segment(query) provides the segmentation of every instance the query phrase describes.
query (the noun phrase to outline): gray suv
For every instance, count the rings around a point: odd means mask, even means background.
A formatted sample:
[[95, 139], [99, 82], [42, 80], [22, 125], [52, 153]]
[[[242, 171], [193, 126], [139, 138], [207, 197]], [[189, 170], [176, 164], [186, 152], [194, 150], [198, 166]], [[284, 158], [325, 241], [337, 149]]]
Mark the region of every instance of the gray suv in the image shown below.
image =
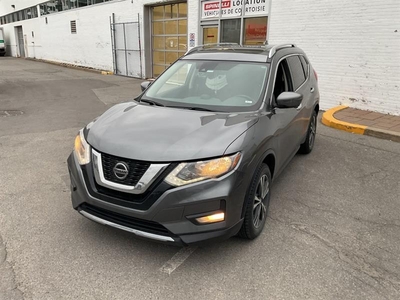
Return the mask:
[[319, 102], [319, 93], [316, 74], [304, 52], [294, 45], [248, 47], [230, 44], [217, 44], [197, 47], [191, 50], [173, 64], [152, 83], [142, 82], [143, 93], [133, 101], [116, 105], [82, 129], [76, 137], [74, 150], [68, 159], [73, 207], [84, 216], [99, 223], [131, 232], [138, 236], [163, 242], [179, 244], [191, 244], [213, 239], [221, 239], [236, 235], [252, 240], [261, 233], [266, 221], [273, 182], [298, 151], [305, 154], [312, 152], [315, 140]]

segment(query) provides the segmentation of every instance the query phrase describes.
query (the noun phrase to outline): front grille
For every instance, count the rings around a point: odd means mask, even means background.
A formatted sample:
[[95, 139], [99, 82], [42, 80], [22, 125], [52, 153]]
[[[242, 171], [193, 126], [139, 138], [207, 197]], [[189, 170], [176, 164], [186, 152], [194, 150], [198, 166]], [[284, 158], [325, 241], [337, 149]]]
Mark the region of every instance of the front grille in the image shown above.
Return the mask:
[[[135, 186], [139, 181], [150, 166], [150, 163], [123, 158], [118, 157], [108, 154], [102, 153], [102, 165], [105, 179], [109, 181], [117, 183], [131, 186]], [[115, 166], [118, 162], [123, 162], [129, 166], [129, 172], [127, 177], [122, 180], [116, 177], [113, 170]]]
[[99, 208], [86, 203], [85, 203], [80, 206], [80, 208], [90, 214], [107, 221], [127, 227], [147, 232], [167, 236], [171, 236], [170, 232], [163, 226], [157, 222], [135, 218], [110, 211]]

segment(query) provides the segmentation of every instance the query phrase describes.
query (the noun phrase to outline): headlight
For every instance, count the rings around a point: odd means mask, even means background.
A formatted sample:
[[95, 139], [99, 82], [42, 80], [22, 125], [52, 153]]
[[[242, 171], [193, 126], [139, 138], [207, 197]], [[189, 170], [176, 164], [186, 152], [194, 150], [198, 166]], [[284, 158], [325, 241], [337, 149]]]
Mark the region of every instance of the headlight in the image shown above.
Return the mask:
[[241, 156], [240, 153], [236, 153], [236, 154], [215, 159], [211, 160], [188, 163], [181, 163], [166, 177], [165, 181], [169, 184], [175, 186], [180, 186], [212, 178], [216, 178], [221, 176], [229, 172], [235, 168], [239, 161]]
[[83, 129], [79, 131], [79, 132], [75, 139], [74, 150], [75, 153], [79, 164], [82, 165], [88, 164], [90, 161], [90, 146], [86, 141], [83, 134]]

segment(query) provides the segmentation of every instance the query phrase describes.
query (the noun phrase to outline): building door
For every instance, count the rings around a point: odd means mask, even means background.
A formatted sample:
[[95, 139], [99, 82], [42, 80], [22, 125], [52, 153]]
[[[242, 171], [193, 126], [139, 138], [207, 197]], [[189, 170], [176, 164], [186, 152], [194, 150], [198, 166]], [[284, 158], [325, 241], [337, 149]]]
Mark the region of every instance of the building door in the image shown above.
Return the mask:
[[203, 27], [203, 45], [207, 44], [211, 44], [218, 43], [218, 26], [206, 26], [208, 27]]
[[174, 4], [170, 4], [152, 7], [152, 76], [156, 77], [159, 75], [168, 67], [187, 51], [187, 3], [176, 3]]
[[18, 26], [14, 28], [16, 28], [17, 46], [19, 53], [16, 55], [20, 57], [25, 57], [25, 53], [24, 38], [23, 33], [22, 26]]

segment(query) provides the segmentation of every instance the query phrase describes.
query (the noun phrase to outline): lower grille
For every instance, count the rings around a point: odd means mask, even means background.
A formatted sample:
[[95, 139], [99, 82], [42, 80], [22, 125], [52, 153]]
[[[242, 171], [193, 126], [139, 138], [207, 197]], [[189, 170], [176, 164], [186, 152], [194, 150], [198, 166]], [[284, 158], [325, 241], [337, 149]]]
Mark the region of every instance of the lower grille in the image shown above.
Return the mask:
[[143, 194], [129, 194], [106, 188], [97, 184], [93, 171], [92, 164], [85, 165], [81, 167], [82, 173], [89, 193], [92, 197], [120, 206], [133, 209], [144, 211], [150, 208], [159, 198], [165, 192], [173, 187], [163, 181], [166, 175], [176, 167], [176, 163], [173, 163], [168, 167], [164, 171]]
[[135, 218], [106, 210], [85, 203], [80, 206], [80, 208], [90, 214], [107, 221], [131, 228], [151, 233], [167, 236], [171, 236], [170, 232], [166, 228], [160, 224], [156, 222]]

